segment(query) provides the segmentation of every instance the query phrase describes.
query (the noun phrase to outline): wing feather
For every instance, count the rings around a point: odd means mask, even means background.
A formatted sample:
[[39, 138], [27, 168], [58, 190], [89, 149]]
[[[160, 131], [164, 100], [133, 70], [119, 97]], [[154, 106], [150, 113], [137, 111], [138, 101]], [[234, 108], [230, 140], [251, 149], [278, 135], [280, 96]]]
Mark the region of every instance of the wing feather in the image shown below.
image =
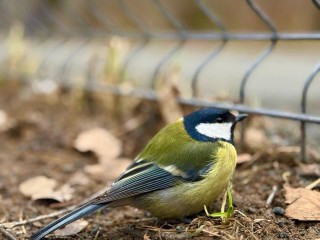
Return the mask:
[[157, 165], [152, 163], [145, 160], [140, 160], [137, 162], [133, 162], [127, 169], [118, 179], [107, 192], [99, 197], [92, 202], [96, 204], [111, 202], [117, 200], [139, 195], [145, 193], [151, 192], [163, 189], [169, 188], [175, 186], [179, 182], [197, 181], [202, 179], [202, 174], [207, 171], [213, 166], [207, 166], [199, 171], [190, 171], [186, 177], [182, 177], [181, 175], [174, 175], [174, 173], [167, 169], [171, 168], [163, 168]]

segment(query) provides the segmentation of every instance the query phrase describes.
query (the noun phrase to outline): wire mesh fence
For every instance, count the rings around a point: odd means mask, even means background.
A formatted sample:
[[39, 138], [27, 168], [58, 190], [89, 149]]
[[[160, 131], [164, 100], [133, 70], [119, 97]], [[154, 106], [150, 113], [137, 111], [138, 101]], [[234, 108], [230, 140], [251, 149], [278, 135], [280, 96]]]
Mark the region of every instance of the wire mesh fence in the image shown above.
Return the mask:
[[[188, 43], [193, 41], [202, 44], [213, 43], [194, 65], [187, 84], [190, 91], [179, 96], [177, 101], [186, 105], [214, 107], [237, 110], [242, 112], [297, 121], [301, 122], [301, 149], [302, 159], [306, 159], [306, 123], [320, 123], [320, 116], [316, 114], [308, 114], [308, 94], [320, 70], [320, 57], [316, 56], [317, 61], [303, 80], [299, 98], [300, 108], [298, 112], [282, 110], [278, 108], [254, 107], [246, 102], [248, 95], [248, 85], [257, 80], [253, 75], [263, 65], [281, 43], [296, 42], [320, 42], [320, 25], [316, 25], [311, 28], [288, 31], [278, 30], [273, 20], [278, 18], [268, 4], [275, 6], [280, 5], [289, 11], [288, 17], [295, 17], [293, 12], [290, 16], [290, 2], [283, 0], [266, 4], [259, 0], [233, 1], [195, 0], [183, 1], [149, 0], [134, 1], [123, 0], [101, 1], [63, 1], [35, 0], [30, 2], [10, 1], [0, 1], [0, 58], [2, 75], [15, 77], [33, 82], [42, 83], [48, 88], [54, 84], [77, 88], [84, 88], [88, 90], [142, 98], [153, 100], [157, 100], [157, 86], [162, 75], [178, 54], [188, 47]], [[261, 42], [265, 44], [239, 77], [238, 97], [233, 96], [227, 101], [214, 101], [203, 96], [203, 88], [208, 88], [201, 78], [205, 70], [215, 65], [217, 59], [233, 42]], [[138, 80], [132, 81], [130, 69], [146, 51], [151, 51], [150, 46], [154, 43], [167, 43], [161, 50], [161, 56], [150, 65], [146, 62], [141, 63], [149, 73], [143, 83]], [[320, 22], [320, 1], [296, 1], [296, 7], [303, 16], [308, 16], [311, 23]], [[102, 81], [104, 74], [115, 78], [113, 71], [119, 71], [118, 80]], [[206, 22], [200, 27], [194, 24], [196, 18]], [[125, 42], [114, 40], [114, 36], [120, 36]], [[212, 85], [219, 90], [219, 85], [213, 81]], [[282, 22], [287, 19], [281, 12]], [[108, 54], [104, 52], [108, 41]], [[250, 17], [243, 17], [245, 13], [250, 13]], [[229, 72], [232, 68], [230, 63], [227, 67]], [[248, 12], [241, 12], [244, 8]], [[280, 60], [275, 64], [281, 64]]]

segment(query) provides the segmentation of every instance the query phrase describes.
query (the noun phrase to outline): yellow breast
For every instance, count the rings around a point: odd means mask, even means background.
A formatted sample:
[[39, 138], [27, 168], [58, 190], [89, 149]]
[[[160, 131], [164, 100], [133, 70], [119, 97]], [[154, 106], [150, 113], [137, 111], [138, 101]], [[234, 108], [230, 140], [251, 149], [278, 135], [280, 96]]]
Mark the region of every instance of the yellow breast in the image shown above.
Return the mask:
[[219, 145], [212, 156], [212, 161], [214, 161], [214, 166], [210, 172], [200, 181], [189, 183], [184, 183], [172, 188], [154, 192], [145, 197], [144, 200], [137, 204], [138, 207], [143, 208], [155, 216], [162, 218], [177, 218], [195, 214], [203, 210], [203, 205], [210, 205], [226, 188], [233, 174], [236, 164], [236, 151], [233, 145], [227, 142], [219, 141]]

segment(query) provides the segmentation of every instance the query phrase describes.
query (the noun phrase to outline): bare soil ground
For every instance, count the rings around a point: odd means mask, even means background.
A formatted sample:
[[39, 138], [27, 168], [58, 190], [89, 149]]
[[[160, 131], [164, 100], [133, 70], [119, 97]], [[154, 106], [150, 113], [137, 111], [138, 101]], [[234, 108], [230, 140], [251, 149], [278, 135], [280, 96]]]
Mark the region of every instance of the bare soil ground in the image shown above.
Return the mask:
[[[21, 182], [33, 176], [42, 175], [58, 180], [61, 185], [69, 179], [72, 174], [97, 161], [94, 155], [79, 153], [73, 147], [73, 142], [77, 135], [86, 129], [98, 126], [110, 129], [121, 127], [125, 119], [119, 120], [108, 110], [98, 103], [94, 110], [90, 109], [78, 94], [72, 93], [65, 93], [58, 96], [43, 96], [32, 94], [27, 87], [8, 83], [0, 85], [0, 109], [4, 110], [15, 122], [10, 129], [0, 133], [0, 223], [33, 218], [39, 215], [46, 214], [79, 203], [87, 197], [111, 184], [112, 178], [108, 182], [102, 181], [99, 177], [90, 179], [89, 185], [76, 187], [76, 197], [70, 201], [63, 203], [35, 202], [21, 194], [18, 187]], [[159, 221], [151, 217], [145, 212], [129, 207], [118, 209], [108, 209], [86, 218], [89, 222], [88, 227], [76, 235], [63, 238], [64, 239], [169, 239], [260, 239], [320, 239], [320, 224], [315, 222], [302, 222], [291, 220], [284, 216], [277, 216], [272, 211], [273, 207], [279, 206], [285, 208], [283, 184], [283, 173], [288, 172], [292, 174], [287, 179], [293, 187], [306, 186], [312, 179], [305, 178], [296, 173], [297, 161], [297, 153], [267, 153], [261, 152], [256, 160], [238, 166], [234, 177], [233, 194], [237, 212], [227, 223], [222, 223], [221, 220], [200, 216], [194, 218], [191, 223], [168, 223]], [[151, 116], [143, 125], [120, 137], [124, 145], [122, 156], [133, 158], [146, 143], [163, 124], [156, 105], [152, 103], [144, 103], [139, 107]], [[54, 219], [46, 219], [39, 222], [31, 223], [8, 230], [16, 239], [26, 239], [35, 231]], [[274, 185], [279, 187], [271, 206], [266, 206], [266, 200], [270, 194]], [[4, 232], [0, 232], [0, 239], [10, 239]], [[220, 208], [221, 200], [214, 205], [216, 211]], [[318, 162], [310, 159], [310, 163]]]

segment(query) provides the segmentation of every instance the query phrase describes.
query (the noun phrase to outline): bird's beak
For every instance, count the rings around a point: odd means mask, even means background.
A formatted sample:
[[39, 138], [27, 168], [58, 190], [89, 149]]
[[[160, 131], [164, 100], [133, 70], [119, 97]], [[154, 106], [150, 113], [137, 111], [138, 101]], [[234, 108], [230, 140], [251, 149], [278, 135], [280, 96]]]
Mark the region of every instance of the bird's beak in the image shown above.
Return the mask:
[[245, 114], [240, 114], [236, 116], [235, 121], [237, 122], [241, 121], [247, 117], [249, 115]]

